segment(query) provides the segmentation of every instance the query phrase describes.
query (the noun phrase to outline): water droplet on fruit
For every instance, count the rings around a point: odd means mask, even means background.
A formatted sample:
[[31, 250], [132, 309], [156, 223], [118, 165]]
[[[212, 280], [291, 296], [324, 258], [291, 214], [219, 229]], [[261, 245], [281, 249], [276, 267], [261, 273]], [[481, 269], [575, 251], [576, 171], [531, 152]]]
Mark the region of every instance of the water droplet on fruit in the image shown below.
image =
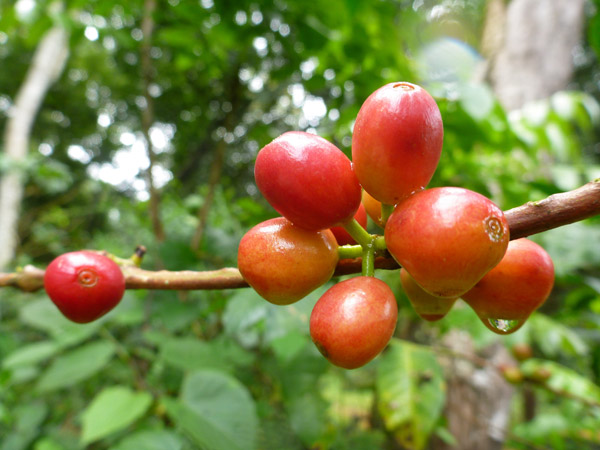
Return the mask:
[[96, 285], [99, 279], [98, 274], [94, 271], [88, 269], [84, 269], [79, 271], [77, 275], [77, 280], [82, 286], [89, 287]]
[[509, 334], [516, 331], [524, 324], [524, 320], [514, 319], [496, 319], [488, 318], [487, 321], [488, 328], [495, 332], [499, 334]]
[[403, 90], [408, 91], [414, 90], [414, 86], [409, 83], [404, 82], [400, 82], [393, 85], [393, 88], [399, 88]]
[[491, 216], [485, 219], [485, 230], [488, 235], [493, 241], [498, 242], [503, 238], [504, 234], [504, 227], [502, 223], [496, 216]]

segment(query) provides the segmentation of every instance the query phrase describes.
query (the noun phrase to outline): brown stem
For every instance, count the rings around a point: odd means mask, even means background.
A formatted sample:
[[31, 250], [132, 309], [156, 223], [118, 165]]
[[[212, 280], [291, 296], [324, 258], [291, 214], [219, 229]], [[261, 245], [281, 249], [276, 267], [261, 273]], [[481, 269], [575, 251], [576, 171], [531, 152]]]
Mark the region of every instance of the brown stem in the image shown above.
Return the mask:
[[191, 244], [192, 251], [199, 251], [208, 219], [209, 212], [213, 202], [216, 189], [221, 177], [224, 159], [226, 144], [224, 140], [221, 140], [217, 145], [214, 158], [210, 170], [208, 185], [208, 191], [204, 199], [204, 203], [198, 212], [198, 224], [193, 236]]
[[600, 214], [600, 178], [571, 191], [555, 194], [536, 202], [531, 202], [504, 212], [509, 224], [511, 240], [535, 234], [582, 220]]
[[146, 142], [149, 161], [149, 166], [146, 173], [146, 176], [150, 198], [149, 203], [150, 214], [154, 235], [159, 242], [164, 241], [165, 237], [164, 229], [160, 216], [160, 208], [159, 210], [160, 199], [158, 191], [154, 183], [153, 174], [153, 168], [156, 163], [156, 157], [150, 136], [150, 129], [154, 121], [154, 102], [150, 92], [150, 87], [154, 77], [151, 55], [152, 37], [154, 26], [153, 14], [156, 9], [156, 0], [145, 0], [144, 5], [144, 14], [141, 26], [143, 37], [141, 49], [141, 67], [144, 90], [145, 106], [142, 110], [142, 131]]
[[[553, 195], [541, 201], [526, 204], [505, 212], [508, 222], [512, 239], [528, 236], [575, 222], [600, 214], [600, 178], [572, 191]], [[131, 265], [123, 265], [122, 269], [125, 275], [127, 288], [132, 289], [193, 290], [229, 289], [248, 287], [237, 268], [227, 268], [211, 271], [147, 271]], [[29, 265], [15, 273], [0, 273], [0, 287], [12, 286], [25, 291], [33, 291], [43, 288], [43, 280], [44, 270]], [[339, 260], [334, 276], [360, 273], [362, 262], [360, 258]], [[375, 268], [392, 270], [400, 267], [390, 255], [375, 258]]]
[[[213, 203], [217, 187], [221, 178], [227, 148], [227, 144], [224, 135], [217, 144], [213, 161], [210, 170], [208, 184], [208, 191], [204, 199], [204, 203], [198, 212], [198, 224], [191, 241], [191, 247], [195, 252], [199, 251], [208, 220], [208, 216]], [[232, 71], [235, 75], [228, 84], [228, 91], [230, 94], [231, 110], [225, 114], [224, 125], [225, 133], [229, 133], [233, 127], [234, 117], [239, 106], [239, 97], [240, 83], [238, 75], [239, 67]]]

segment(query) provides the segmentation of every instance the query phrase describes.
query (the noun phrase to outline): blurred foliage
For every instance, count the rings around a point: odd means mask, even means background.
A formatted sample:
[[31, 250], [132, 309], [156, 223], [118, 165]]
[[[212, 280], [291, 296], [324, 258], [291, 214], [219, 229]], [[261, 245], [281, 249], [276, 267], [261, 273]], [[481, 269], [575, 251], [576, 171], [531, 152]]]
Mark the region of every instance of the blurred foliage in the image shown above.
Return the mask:
[[[508, 115], [487, 86], [475, 79], [485, 2], [313, 0], [158, 2], [151, 48], [152, 72], [148, 91], [155, 105], [150, 137], [157, 154], [154, 175], [160, 190], [160, 215], [168, 237], [160, 243], [153, 234], [149, 215], [146, 176], [148, 161], [140, 113], [147, 103], [140, 65], [143, 1], [0, 2], [0, 64], [9, 70], [0, 70], [0, 127], [4, 128], [9, 108], [23, 80], [40, 37], [55, 23], [70, 30], [70, 55], [64, 73], [50, 91], [35, 122], [28, 161], [19, 168], [0, 158], [0, 171], [21, 170], [26, 176], [26, 194], [19, 229], [21, 243], [15, 264], [45, 264], [61, 252], [94, 247], [125, 256], [141, 243], [149, 249], [144, 267], [199, 270], [235, 265], [237, 243], [246, 229], [275, 214], [257, 192], [253, 179], [253, 161], [258, 149], [286, 130], [301, 129], [319, 133], [350, 154], [352, 124], [363, 100], [381, 84], [404, 79], [425, 85], [438, 101], [445, 125], [445, 150], [431, 185], [458, 185], [482, 192], [506, 209], [575, 187], [600, 176], [598, 60], [600, 50], [598, 1], [589, 3], [587, 30], [572, 88]], [[546, 386], [534, 385], [539, 413], [527, 423], [517, 405], [508, 433], [511, 448], [591, 449], [600, 446], [600, 247], [600, 223], [596, 218], [535, 236], [553, 256], [557, 271], [556, 288], [546, 305], [516, 334], [498, 339], [460, 302], [440, 324], [420, 322], [402, 293], [396, 272], [376, 273], [393, 287], [401, 306], [397, 335], [385, 353], [364, 368], [348, 372], [331, 367], [311, 344], [307, 318], [322, 289], [286, 308], [271, 306], [250, 290], [195, 292], [128, 291], [118, 308], [96, 323], [78, 326], [65, 320], [42, 293], [28, 294], [6, 289], [0, 292], [0, 450], [149, 449], [365, 449], [426, 448], [432, 435], [452, 444], [453, 438], [445, 427], [445, 377], [433, 345], [452, 329], [464, 329], [480, 349], [500, 339], [508, 348], [519, 341], [531, 344], [536, 358], [522, 365], [526, 374], [541, 366], [553, 373]], [[198, 253], [189, 244], [212, 195], [203, 241]], [[224, 161], [215, 186], [208, 181], [220, 151]]]

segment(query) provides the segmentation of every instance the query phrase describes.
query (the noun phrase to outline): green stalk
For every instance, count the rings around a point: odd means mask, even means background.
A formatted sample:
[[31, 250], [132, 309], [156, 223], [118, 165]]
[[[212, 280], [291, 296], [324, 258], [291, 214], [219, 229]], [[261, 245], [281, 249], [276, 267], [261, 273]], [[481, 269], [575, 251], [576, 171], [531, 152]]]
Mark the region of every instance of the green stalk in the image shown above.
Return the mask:
[[358, 258], [362, 256], [362, 247], [359, 245], [344, 245], [338, 247], [338, 255], [339, 259], [351, 259]]
[[374, 276], [374, 269], [375, 251], [374, 238], [368, 246], [363, 247], [362, 260], [362, 276]]
[[383, 224], [387, 223], [387, 221], [394, 209], [394, 205], [393, 205], [382, 203], [381, 208], [381, 220]]
[[[361, 250], [362, 262], [362, 275], [367, 276], [374, 276], [374, 264], [377, 236], [372, 235], [368, 232], [359, 224], [357, 220], [354, 218], [343, 224], [344, 228], [359, 245]], [[348, 250], [342, 250], [342, 252], [346, 252]]]
[[387, 244], [386, 244], [384, 236], [379, 235], [375, 236], [374, 235], [373, 245], [374, 243], [375, 252], [379, 252], [383, 251], [387, 249]]
[[365, 247], [371, 245], [372, 235], [365, 230], [358, 222], [356, 219], [352, 218], [352, 219], [344, 223], [343, 226], [353, 239], [360, 245], [364, 248]]

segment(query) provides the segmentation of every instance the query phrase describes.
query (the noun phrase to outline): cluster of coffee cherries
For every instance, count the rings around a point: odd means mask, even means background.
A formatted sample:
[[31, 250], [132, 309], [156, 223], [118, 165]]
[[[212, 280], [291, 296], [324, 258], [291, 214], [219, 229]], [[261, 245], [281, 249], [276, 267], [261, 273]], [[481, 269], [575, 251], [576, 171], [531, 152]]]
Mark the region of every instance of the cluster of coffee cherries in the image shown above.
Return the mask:
[[[537, 244], [527, 239], [510, 240], [508, 224], [501, 209], [483, 195], [460, 187], [426, 188], [438, 165], [443, 145], [443, 122], [437, 103], [425, 89], [408, 82], [386, 84], [371, 94], [361, 107], [355, 122], [352, 138], [352, 161], [334, 144], [314, 134], [297, 131], [286, 132], [261, 149], [255, 161], [255, 178], [258, 189], [280, 216], [256, 225], [243, 236], [238, 248], [238, 267], [245, 280], [266, 300], [277, 305], [288, 305], [298, 301], [331, 279], [341, 259], [362, 257], [362, 273], [335, 284], [324, 293], [313, 308], [310, 319], [310, 334], [319, 351], [334, 365], [349, 369], [365, 365], [383, 350], [394, 333], [398, 312], [395, 295], [387, 284], [374, 276], [374, 260], [389, 253], [399, 263], [401, 283], [416, 312], [425, 320], [434, 321], [443, 318], [459, 297], [467, 302], [489, 329], [501, 334], [514, 333], [548, 297], [554, 282], [554, 267], [549, 255]], [[384, 230], [383, 235], [366, 232], [367, 214]]]

